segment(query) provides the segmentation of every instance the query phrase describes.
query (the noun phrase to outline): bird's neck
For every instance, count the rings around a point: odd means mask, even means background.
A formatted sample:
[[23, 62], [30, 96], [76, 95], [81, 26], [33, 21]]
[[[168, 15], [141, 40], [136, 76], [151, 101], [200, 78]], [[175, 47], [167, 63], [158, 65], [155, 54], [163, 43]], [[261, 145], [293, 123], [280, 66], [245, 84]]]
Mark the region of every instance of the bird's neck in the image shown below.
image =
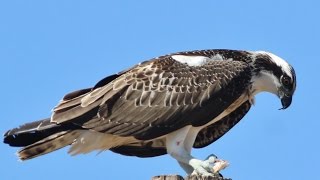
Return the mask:
[[262, 70], [260, 71], [255, 73], [252, 78], [251, 81], [252, 85], [251, 90], [252, 94], [255, 95], [261, 92], [268, 92], [277, 95], [278, 93], [279, 82], [276, 77], [272, 73], [267, 71]]

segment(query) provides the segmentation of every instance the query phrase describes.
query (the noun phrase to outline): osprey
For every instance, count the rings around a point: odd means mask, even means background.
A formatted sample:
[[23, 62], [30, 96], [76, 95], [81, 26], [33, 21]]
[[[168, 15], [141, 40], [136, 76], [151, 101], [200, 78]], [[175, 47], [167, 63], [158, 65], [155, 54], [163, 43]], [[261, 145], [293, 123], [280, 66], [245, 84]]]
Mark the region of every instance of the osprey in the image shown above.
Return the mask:
[[221, 50], [205, 50], [182, 52], [161, 56], [141, 63], [129, 69], [107, 77], [98, 82], [94, 87], [80, 90], [67, 94], [53, 110], [52, 116], [46, 119], [26, 124], [8, 131], [4, 136], [4, 143], [17, 147], [23, 147], [18, 153], [20, 160], [26, 160], [49, 153], [69, 145], [71, 146], [69, 153], [72, 155], [85, 154], [95, 150], [101, 151], [108, 150], [125, 155], [141, 157], [151, 157], [168, 154], [175, 158], [188, 174], [212, 175], [216, 164], [194, 158], [191, 154], [191, 149], [205, 147], [217, 140], [227, 132], [243, 118], [254, 102], [254, 96], [261, 92], [271, 92], [280, 98], [282, 105], [282, 110], [288, 108], [292, 101], [292, 97], [296, 88], [296, 77], [294, 69], [285, 61], [272, 53], [260, 51]]

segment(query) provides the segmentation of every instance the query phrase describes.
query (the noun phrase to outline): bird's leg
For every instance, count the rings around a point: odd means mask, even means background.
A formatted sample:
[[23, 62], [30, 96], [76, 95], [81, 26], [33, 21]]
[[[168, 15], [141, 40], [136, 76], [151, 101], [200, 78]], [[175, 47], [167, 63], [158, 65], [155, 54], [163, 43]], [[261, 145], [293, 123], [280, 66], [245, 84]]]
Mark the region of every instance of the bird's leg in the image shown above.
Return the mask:
[[199, 129], [195, 128], [191, 126], [186, 127], [179, 130], [169, 134], [166, 138], [166, 145], [168, 154], [169, 154], [176, 159], [184, 170], [189, 174], [197, 174], [207, 176], [214, 176], [221, 168], [218, 167], [216, 163], [218, 162], [216, 157], [214, 159], [210, 156], [204, 161], [194, 158], [190, 153]]
[[184, 170], [188, 175], [193, 173], [194, 169], [193, 167], [188, 164], [183, 163], [178, 161], [179, 164]]
[[168, 148], [168, 146], [167, 145], [167, 150], [169, 154], [179, 162], [179, 163], [188, 174], [190, 174], [194, 172], [198, 172], [196, 173], [199, 174], [207, 176], [211, 176], [213, 175], [211, 172], [206, 169], [209, 169], [205, 166], [208, 164], [203, 162], [205, 161], [202, 161], [191, 156], [184, 148], [185, 147], [177, 146], [173, 148]]

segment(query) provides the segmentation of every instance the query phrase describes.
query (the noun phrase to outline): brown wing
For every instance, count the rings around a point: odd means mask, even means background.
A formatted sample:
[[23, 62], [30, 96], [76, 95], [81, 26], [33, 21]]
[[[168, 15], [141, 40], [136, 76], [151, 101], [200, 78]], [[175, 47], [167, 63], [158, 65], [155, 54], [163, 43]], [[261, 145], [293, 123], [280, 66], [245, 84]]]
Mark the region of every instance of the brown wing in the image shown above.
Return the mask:
[[[248, 100], [235, 110], [225, 117], [219, 121], [201, 130], [198, 134], [193, 147], [196, 148], [201, 148], [209, 145], [217, 140], [221, 137], [237, 124], [245, 115], [249, 110], [252, 104]], [[166, 148], [164, 143], [162, 146], [156, 145], [152, 142], [141, 144], [135, 144], [117, 147], [111, 149], [111, 151], [124, 155], [131, 156], [135, 156], [144, 158], [145, 157], [152, 157], [167, 154]]]
[[202, 129], [198, 134], [193, 147], [196, 148], [200, 148], [205, 147], [209, 145], [217, 140], [221, 137], [237, 124], [247, 113], [250, 109], [252, 104], [248, 101], [247, 101], [241, 105], [235, 110], [228, 115], [223, 118], [215, 123]]
[[95, 88], [90, 92], [74, 98], [63, 101], [54, 109], [54, 113], [52, 117], [52, 122], [62, 123], [71, 121], [85, 128], [121, 136], [133, 136], [138, 139], [145, 140], [152, 139], [164, 135], [187, 125], [200, 126], [205, 124], [216, 117], [244, 92], [250, 82], [251, 76], [251, 68], [246, 62], [233, 60], [227, 60], [211, 61], [207, 64], [203, 66], [190, 66], [177, 62], [168, 55], [144, 63], [129, 70], [105, 85]]

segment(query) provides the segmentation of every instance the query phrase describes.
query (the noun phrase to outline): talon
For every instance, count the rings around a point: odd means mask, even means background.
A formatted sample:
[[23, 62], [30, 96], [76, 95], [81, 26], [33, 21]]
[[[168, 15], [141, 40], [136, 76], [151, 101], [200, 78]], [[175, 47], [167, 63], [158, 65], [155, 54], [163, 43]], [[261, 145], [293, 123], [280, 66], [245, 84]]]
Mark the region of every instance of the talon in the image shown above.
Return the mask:
[[204, 160], [210, 163], [216, 163], [214, 162], [219, 159], [218, 158], [216, 155], [212, 154], [210, 155]]
[[227, 161], [219, 159], [218, 158], [216, 155], [212, 154], [213, 155], [208, 156], [204, 162], [204, 166], [205, 166], [204, 168], [208, 170], [210, 172], [214, 174], [218, 174], [219, 172], [220, 171], [224, 169], [228, 166], [229, 166], [229, 163]]
[[227, 161], [223, 160], [219, 160], [221, 159], [217, 160], [216, 160], [215, 164], [212, 169], [212, 172], [215, 174], [229, 166], [229, 163]]

